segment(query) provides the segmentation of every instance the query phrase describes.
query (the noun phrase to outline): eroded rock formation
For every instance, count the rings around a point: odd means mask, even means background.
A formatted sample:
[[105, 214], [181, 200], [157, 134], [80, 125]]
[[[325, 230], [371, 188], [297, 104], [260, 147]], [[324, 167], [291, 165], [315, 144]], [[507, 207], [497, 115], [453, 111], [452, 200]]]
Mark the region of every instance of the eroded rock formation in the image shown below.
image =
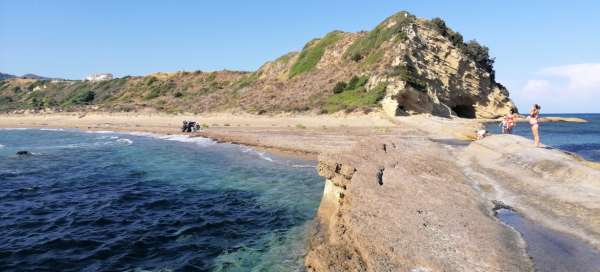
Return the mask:
[[335, 155], [325, 155], [321, 157], [318, 168], [320, 174], [326, 178], [325, 191], [317, 217], [317, 226], [311, 238], [310, 250], [306, 259], [306, 265], [309, 271], [532, 271], [532, 263], [525, 254], [524, 245], [517, 233], [500, 223], [492, 214], [493, 204], [478, 193], [466, 177], [450, 152], [440, 144], [425, 139], [405, 140], [380, 138], [367, 141], [359, 145], [351, 152]]

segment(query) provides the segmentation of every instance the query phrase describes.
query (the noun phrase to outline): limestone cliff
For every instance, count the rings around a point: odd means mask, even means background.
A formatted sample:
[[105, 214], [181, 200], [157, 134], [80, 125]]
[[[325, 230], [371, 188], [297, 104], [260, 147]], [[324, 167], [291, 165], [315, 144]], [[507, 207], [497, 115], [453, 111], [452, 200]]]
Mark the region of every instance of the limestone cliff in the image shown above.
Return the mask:
[[317, 216], [317, 226], [311, 238], [306, 264], [309, 271], [533, 271], [532, 264], [525, 251], [524, 245], [518, 234], [495, 219], [492, 212], [492, 202], [483, 198], [474, 188], [455, 161], [451, 153], [440, 144], [424, 139], [404, 139], [379, 137], [357, 145], [352, 152], [321, 156], [318, 168], [320, 174], [326, 178], [325, 192]]
[[26, 80], [12, 79], [0, 81], [0, 111], [32, 109], [37, 110], [45, 109], [64, 110], [90, 108], [94, 110], [125, 111], [152, 110], [178, 112], [244, 111], [253, 113], [300, 112], [329, 113], [340, 111], [369, 111], [380, 106], [390, 115], [426, 113], [442, 116], [493, 118], [504, 114], [515, 105], [509, 99], [507, 90], [494, 80], [493, 60], [489, 56], [487, 48], [475, 42], [464, 43], [460, 34], [449, 29], [441, 19], [427, 20], [418, 18], [406, 12], [399, 12], [385, 20], [371, 31], [355, 33], [334, 31], [319, 39], [312, 40], [299, 52], [293, 52], [265, 64], [255, 72], [193, 72], [159, 73], [141, 77], [129, 77], [99, 82], [51, 80]]

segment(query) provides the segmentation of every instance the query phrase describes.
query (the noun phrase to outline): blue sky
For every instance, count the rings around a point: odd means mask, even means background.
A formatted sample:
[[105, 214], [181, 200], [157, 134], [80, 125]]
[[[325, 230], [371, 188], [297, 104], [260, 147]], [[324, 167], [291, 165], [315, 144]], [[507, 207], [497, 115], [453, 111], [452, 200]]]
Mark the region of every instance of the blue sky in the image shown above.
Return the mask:
[[46, 76], [78, 79], [95, 72], [111, 72], [118, 76], [129, 75], [142, 75], [160, 71], [195, 70], [254, 70], [264, 63], [290, 51], [301, 49], [305, 42], [335, 29], [347, 31], [369, 30], [389, 15], [401, 10], [406, 10], [420, 17], [430, 18], [438, 16], [444, 18], [449, 26], [462, 33], [465, 39], [475, 39], [488, 46], [496, 60], [497, 80], [508, 87], [519, 108], [524, 112], [534, 102], [540, 103], [546, 112], [600, 112], [600, 1], [406, 1], [396, 0], [368, 1], [343, 0], [265, 1], [52, 1], [16, 1], [0, 0], [0, 72], [15, 74], [33, 73]]

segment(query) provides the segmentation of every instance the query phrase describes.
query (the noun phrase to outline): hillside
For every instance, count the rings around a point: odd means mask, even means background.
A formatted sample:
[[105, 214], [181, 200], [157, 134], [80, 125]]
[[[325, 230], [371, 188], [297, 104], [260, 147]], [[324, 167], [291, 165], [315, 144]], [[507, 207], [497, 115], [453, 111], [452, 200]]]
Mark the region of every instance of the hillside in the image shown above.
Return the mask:
[[253, 113], [301, 112], [330, 113], [341, 111], [369, 111], [380, 106], [388, 115], [401, 115], [419, 113], [430, 113], [441, 116], [451, 116], [492, 118], [503, 114], [515, 105], [508, 98], [508, 91], [494, 80], [493, 60], [489, 57], [487, 48], [475, 42], [464, 43], [460, 34], [448, 28], [441, 19], [423, 20], [402, 11], [385, 20], [370, 32], [350, 33], [335, 30], [322, 38], [309, 41], [300, 52], [293, 52], [265, 64], [255, 72], [239, 72], [231, 71], [158, 73], [142, 77], [126, 77], [102, 82], [11, 79], [0, 81], [0, 111], [39, 110], [80, 110], [84, 108], [101, 111], [162, 111], [171, 113], [186, 112], [194, 113], [224, 111], [243, 111]]
[[16, 76], [10, 74], [0, 73], [0, 80], [10, 79], [11, 78], [15, 78]]

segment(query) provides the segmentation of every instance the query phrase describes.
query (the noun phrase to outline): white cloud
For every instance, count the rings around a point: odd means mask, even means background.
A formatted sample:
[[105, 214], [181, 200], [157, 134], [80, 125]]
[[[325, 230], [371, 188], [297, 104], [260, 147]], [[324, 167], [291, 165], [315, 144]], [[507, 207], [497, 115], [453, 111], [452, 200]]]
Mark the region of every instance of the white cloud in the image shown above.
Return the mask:
[[550, 89], [551, 85], [550, 84], [547, 80], [533, 79], [532, 80], [528, 80], [523, 88], [523, 91], [529, 92], [530, 91], [544, 91]]
[[600, 112], [600, 63], [589, 63], [587, 64], [576, 64], [552, 67], [545, 68], [536, 73], [536, 77], [525, 82], [525, 84], [514, 93], [514, 99], [520, 109], [529, 108], [534, 102], [545, 106], [546, 112]]
[[584, 90], [595, 89], [600, 91], [600, 63], [588, 63], [586, 64], [576, 64], [552, 67], [549, 67], [541, 70], [540, 74], [550, 76], [560, 77], [568, 79], [569, 82], [568, 87], [571, 89], [586, 89]]

